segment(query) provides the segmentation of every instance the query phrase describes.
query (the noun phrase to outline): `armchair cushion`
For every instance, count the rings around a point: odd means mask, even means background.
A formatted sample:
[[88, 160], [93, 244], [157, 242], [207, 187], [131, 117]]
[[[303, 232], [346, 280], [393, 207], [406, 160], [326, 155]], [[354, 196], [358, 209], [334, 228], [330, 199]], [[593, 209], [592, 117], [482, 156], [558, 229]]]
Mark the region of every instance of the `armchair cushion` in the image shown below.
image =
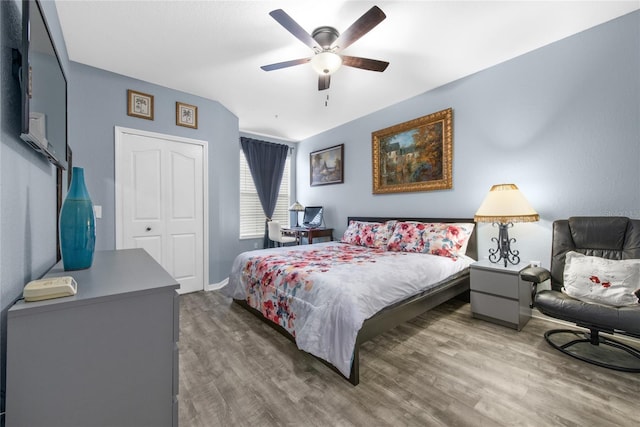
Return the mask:
[[551, 290], [542, 290], [537, 293], [536, 298], [536, 307], [544, 314], [556, 318], [586, 326], [593, 325], [597, 325], [599, 329], [619, 330], [624, 331], [630, 335], [635, 336], [640, 335], [640, 310], [638, 306], [618, 307], [602, 304], [582, 301], [557, 291]]
[[565, 267], [563, 277], [564, 286], [563, 291], [570, 296], [583, 301], [599, 303], [614, 306], [619, 306], [639, 305], [638, 296], [640, 292], [640, 260], [633, 259], [627, 260], [614, 260], [593, 256], [589, 256], [573, 251], [566, 253]]

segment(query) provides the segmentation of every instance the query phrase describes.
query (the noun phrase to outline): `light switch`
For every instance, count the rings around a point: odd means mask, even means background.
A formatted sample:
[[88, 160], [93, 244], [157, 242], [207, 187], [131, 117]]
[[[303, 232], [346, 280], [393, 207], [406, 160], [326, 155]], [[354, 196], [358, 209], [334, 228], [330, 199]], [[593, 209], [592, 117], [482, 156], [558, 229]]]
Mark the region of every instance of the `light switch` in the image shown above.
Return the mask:
[[102, 206], [100, 205], [94, 205], [94, 210], [95, 218], [97, 219], [102, 218]]

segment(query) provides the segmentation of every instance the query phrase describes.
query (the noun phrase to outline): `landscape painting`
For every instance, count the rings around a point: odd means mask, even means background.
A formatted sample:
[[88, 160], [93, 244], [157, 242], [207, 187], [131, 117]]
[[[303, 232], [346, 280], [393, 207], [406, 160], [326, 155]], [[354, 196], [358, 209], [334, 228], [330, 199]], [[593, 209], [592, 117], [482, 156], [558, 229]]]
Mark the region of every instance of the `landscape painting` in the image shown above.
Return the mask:
[[452, 188], [452, 108], [444, 110], [381, 130], [372, 133], [373, 171], [373, 194], [438, 190]]
[[310, 186], [344, 183], [344, 144], [335, 146], [310, 153]]

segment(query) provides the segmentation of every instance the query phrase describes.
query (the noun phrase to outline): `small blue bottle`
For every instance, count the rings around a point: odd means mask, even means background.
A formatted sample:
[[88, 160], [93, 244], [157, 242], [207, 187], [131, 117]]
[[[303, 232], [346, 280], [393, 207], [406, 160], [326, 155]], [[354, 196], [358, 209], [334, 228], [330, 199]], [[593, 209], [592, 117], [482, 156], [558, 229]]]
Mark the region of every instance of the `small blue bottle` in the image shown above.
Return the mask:
[[95, 243], [95, 219], [93, 205], [85, 184], [83, 168], [73, 166], [71, 184], [61, 210], [59, 221], [59, 232], [62, 260], [65, 271], [87, 269], [92, 265]]

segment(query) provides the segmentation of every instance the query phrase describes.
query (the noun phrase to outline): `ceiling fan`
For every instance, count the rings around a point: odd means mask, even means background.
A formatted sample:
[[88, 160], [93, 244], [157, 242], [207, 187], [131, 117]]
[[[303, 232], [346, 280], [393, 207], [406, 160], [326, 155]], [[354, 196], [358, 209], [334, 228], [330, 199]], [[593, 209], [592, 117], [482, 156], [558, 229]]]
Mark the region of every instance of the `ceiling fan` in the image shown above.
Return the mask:
[[318, 91], [328, 89], [330, 85], [330, 76], [342, 65], [373, 71], [383, 72], [390, 63], [373, 59], [343, 55], [338, 54], [371, 30], [387, 17], [379, 7], [374, 6], [353, 23], [348, 29], [341, 34], [334, 28], [327, 25], [316, 28], [310, 35], [300, 25], [281, 9], [273, 10], [270, 15], [288, 31], [314, 51], [314, 56], [266, 65], [261, 67], [265, 71], [270, 71], [307, 63], [310, 62], [315, 71], [319, 74]]

